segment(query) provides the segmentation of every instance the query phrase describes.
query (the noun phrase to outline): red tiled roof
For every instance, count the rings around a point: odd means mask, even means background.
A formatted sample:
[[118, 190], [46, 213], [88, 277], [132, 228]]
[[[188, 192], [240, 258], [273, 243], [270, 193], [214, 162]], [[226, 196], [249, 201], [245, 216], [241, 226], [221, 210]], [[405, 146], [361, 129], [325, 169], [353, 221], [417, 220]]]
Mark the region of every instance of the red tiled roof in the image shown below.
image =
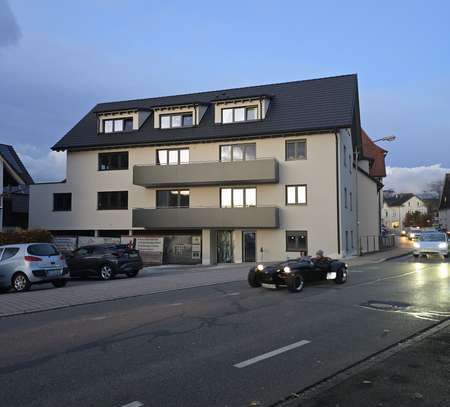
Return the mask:
[[362, 147], [363, 152], [363, 156], [370, 161], [370, 167], [369, 174], [374, 177], [381, 178], [386, 176], [385, 156], [388, 152], [374, 143], [363, 129], [361, 129]]

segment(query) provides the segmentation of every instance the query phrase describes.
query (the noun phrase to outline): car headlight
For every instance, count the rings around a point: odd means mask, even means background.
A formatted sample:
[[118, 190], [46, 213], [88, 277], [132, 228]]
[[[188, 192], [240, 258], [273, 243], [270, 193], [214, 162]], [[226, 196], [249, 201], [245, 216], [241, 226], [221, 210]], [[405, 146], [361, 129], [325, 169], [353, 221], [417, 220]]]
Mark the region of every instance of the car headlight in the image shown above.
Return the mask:
[[401, 233], [403, 235], [407, 234], [405, 233], [407, 232], [403, 230]]
[[283, 270], [285, 273], [290, 273], [291, 272], [291, 268], [289, 266], [285, 266]]
[[414, 248], [419, 249], [420, 247], [420, 243], [416, 242], [413, 244]]
[[448, 248], [448, 244], [444, 242], [440, 242], [442, 243], [439, 243], [438, 247], [440, 248], [438, 249], [444, 249]]
[[410, 236], [412, 238], [416, 237], [415, 236], [415, 233], [411, 233]]
[[262, 264], [258, 264], [260, 265], [256, 265], [258, 266], [256, 267], [258, 271], [263, 271], [264, 270], [264, 266]]

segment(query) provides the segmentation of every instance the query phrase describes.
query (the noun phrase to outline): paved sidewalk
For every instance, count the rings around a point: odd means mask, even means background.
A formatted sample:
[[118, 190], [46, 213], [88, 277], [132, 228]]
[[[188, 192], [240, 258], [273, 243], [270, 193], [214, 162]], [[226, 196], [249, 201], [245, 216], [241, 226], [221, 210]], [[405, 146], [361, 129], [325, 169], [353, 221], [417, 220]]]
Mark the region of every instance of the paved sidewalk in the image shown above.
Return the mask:
[[289, 402], [283, 405], [291, 407], [392, 407], [407, 407], [411, 406], [430, 407], [450, 407], [450, 324], [444, 324], [445, 328], [400, 351], [326, 390], [320, 391], [318, 395], [309, 398], [300, 396], [299, 400]]

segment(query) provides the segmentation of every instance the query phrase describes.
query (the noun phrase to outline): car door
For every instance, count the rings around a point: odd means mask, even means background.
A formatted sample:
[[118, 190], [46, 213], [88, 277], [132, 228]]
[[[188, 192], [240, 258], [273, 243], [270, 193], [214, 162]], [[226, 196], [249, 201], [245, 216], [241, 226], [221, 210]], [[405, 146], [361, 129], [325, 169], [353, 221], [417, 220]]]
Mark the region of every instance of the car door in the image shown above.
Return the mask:
[[67, 261], [68, 264], [71, 271], [76, 273], [81, 272], [86, 272], [89, 268], [89, 255], [91, 255], [93, 251], [91, 247], [81, 247], [73, 252], [73, 254]]

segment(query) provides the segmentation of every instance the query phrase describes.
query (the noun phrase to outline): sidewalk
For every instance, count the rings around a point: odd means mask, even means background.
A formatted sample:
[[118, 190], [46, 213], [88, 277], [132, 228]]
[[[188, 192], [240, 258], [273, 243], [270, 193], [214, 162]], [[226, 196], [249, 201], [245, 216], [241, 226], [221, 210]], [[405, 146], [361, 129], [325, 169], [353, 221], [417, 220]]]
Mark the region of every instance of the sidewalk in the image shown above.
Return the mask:
[[314, 389], [309, 398], [306, 393], [298, 399], [283, 404], [283, 406], [296, 407], [387, 407], [391, 406], [400, 407], [418, 406], [423, 407], [446, 407], [450, 405], [450, 324], [444, 323], [446, 327], [392, 355], [366, 369], [323, 391], [318, 390], [319, 394], [314, 396]]
[[349, 267], [357, 267], [362, 265], [371, 264], [381, 263], [381, 262], [405, 256], [412, 253], [412, 248], [406, 247], [395, 247], [397, 248], [382, 251], [360, 256], [350, 258], [345, 260]]

